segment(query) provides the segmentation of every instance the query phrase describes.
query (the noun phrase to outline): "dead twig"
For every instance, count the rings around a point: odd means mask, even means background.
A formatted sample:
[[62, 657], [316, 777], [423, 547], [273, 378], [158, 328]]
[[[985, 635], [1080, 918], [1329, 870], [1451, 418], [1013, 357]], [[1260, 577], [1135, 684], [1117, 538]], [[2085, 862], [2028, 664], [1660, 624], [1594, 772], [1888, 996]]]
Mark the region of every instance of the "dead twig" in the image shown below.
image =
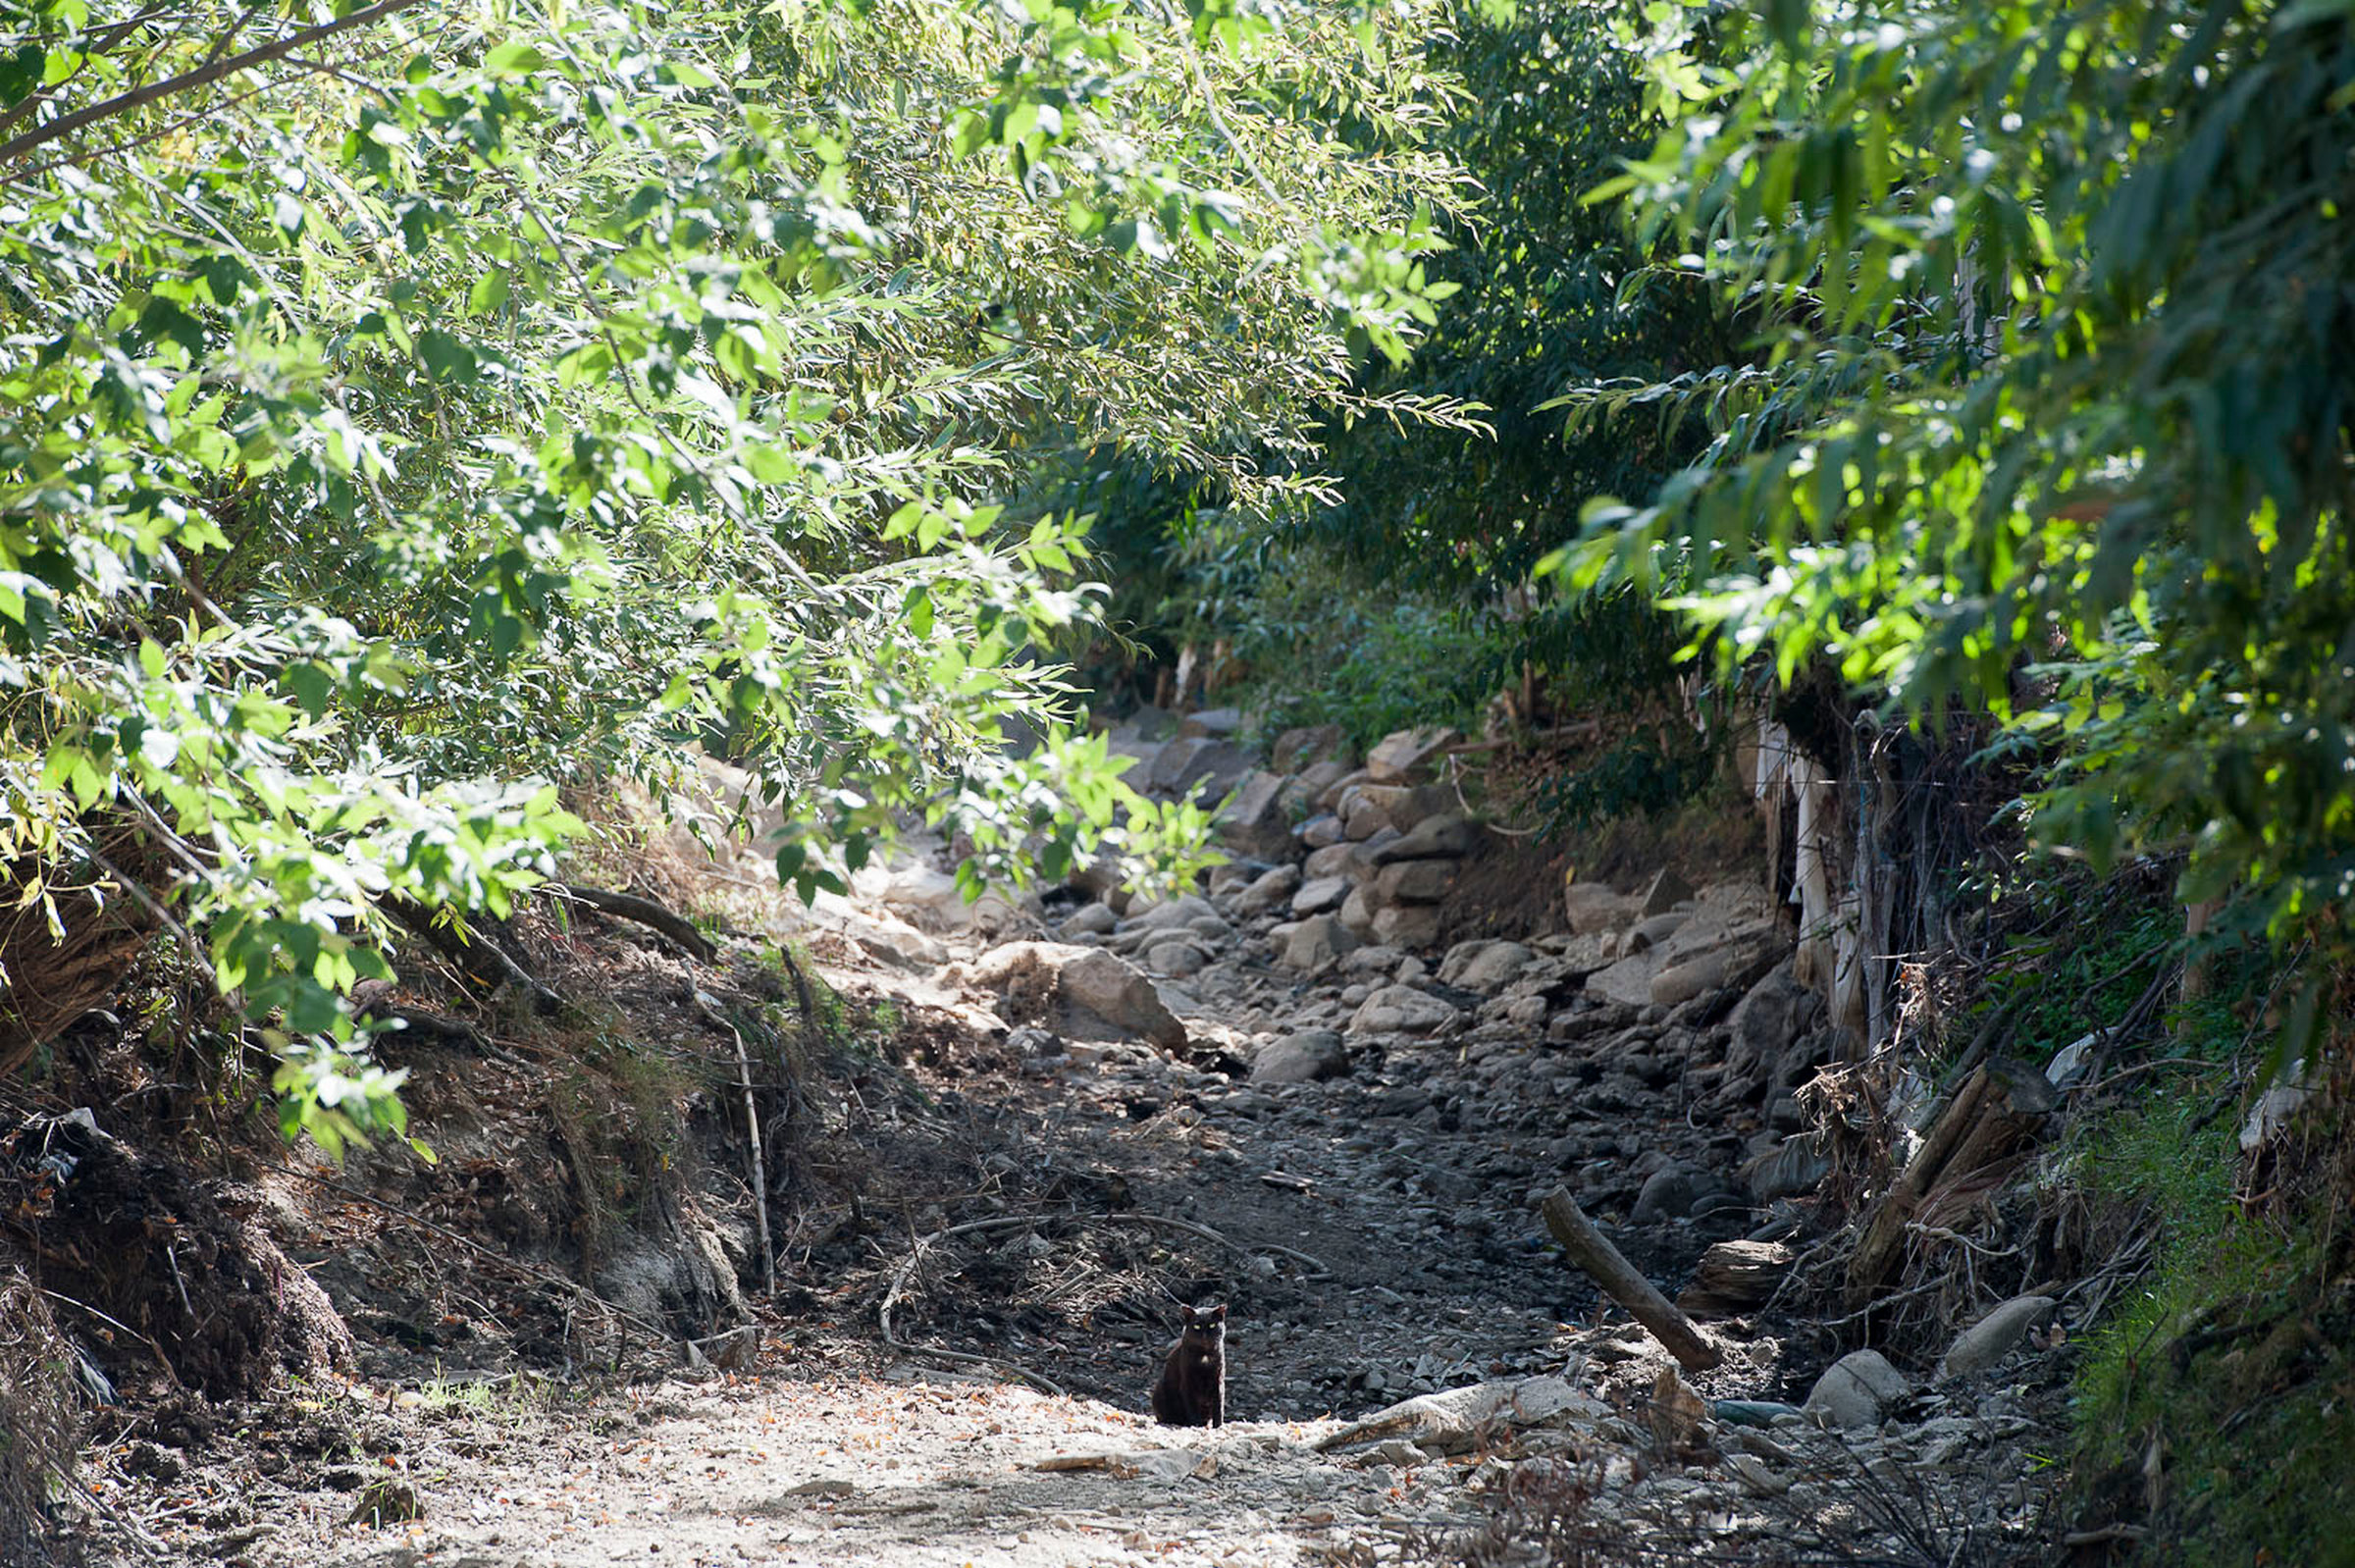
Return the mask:
[[720, 1011], [714, 1000], [699, 988], [693, 993], [696, 1006], [714, 1023], [728, 1032], [734, 1043], [747, 1124], [750, 1167], [766, 1298], [773, 1300], [776, 1291], [775, 1253], [772, 1243], [761, 1132], [748, 1052], [742, 1033]]

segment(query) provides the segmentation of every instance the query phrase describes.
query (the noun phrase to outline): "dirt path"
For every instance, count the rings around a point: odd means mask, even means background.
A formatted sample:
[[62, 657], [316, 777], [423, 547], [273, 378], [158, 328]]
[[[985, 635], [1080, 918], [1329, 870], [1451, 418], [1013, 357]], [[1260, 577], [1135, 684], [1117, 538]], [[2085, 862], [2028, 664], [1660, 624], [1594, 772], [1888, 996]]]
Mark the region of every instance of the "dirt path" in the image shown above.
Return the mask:
[[[1652, 1340], [1601, 1304], [1544, 1238], [1532, 1199], [1566, 1181], [1643, 1268], [1673, 1292], [1710, 1241], [1793, 1227], [1787, 1215], [1749, 1200], [1733, 1173], [1745, 1136], [1696, 1115], [1691, 1065], [1662, 1051], [1663, 1021], [1581, 994], [1588, 960], [1559, 938], [1478, 988], [1440, 984], [1420, 959], [1371, 949], [1314, 978], [1268, 963], [1270, 914], [1238, 908], [1234, 886], [1182, 922], [1197, 953], [1160, 982], [1192, 1037], [1180, 1052], [1035, 1026], [969, 1028], [986, 998], [955, 991], [956, 976], [840, 963], [827, 977], [849, 994], [886, 995], [927, 1045], [900, 1099], [852, 1089], [865, 1118], [830, 1157], [875, 1164], [877, 1207], [786, 1239], [789, 1310], [728, 1370], [706, 1366], [600, 1391], [583, 1380], [451, 1371], [457, 1340], [428, 1345], [360, 1312], [363, 1379], [201, 1417], [144, 1414], [97, 1458], [95, 1480], [125, 1560], [293, 1565], [679, 1563], [1220, 1564], [1463, 1560], [1465, 1535], [1496, 1518], [1623, 1550], [1701, 1549], [1762, 1563], [1828, 1547], [1903, 1560], [1973, 1561], [2026, 1531], [2036, 1503], [2019, 1452], [2038, 1429], [2015, 1388], [1937, 1389], [1910, 1376], [1872, 1420], [1832, 1436], [1796, 1410], [1826, 1358], [1767, 1321], [1717, 1324], [1725, 1364], [1680, 1385]], [[1179, 1299], [1230, 1304], [1229, 1426], [1216, 1432], [1156, 1428], [1141, 1412]], [[1398, 985], [1430, 1000], [1428, 1027], [1366, 1029], [1368, 999]], [[1306, 1082], [1253, 1081], [1284, 1040], [1320, 1058]], [[393, 1272], [383, 1252], [365, 1267], [320, 1260], [332, 1295]], [[1443, 1395], [1347, 1442], [1343, 1427], [1415, 1396]], [[1552, 1044], [1526, 1019], [1540, 1010], [1588, 1019]], [[1094, 914], [1086, 940], [1140, 946]], [[1051, 1396], [999, 1371], [1016, 1367], [1068, 1390]], [[877, 1333], [886, 1298], [906, 1351]]]

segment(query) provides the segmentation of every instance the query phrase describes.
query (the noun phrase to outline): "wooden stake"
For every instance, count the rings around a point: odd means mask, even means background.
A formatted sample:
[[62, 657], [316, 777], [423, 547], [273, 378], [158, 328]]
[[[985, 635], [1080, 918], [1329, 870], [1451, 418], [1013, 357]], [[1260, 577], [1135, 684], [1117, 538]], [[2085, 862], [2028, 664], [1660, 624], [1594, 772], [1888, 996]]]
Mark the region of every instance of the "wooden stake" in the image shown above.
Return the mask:
[[1549, 1228], [1575, 1264], [1635, 1317], [1690, 1372], [1698, 1373], [1717, 1366], [1723, 1359], [1723, 1352], [1701, 1335], [1694, 1324], [1620, 1254], [1584, 1214], [1565, 1187], [1557, 1187], [1544, 1198], [1540, 1207]]

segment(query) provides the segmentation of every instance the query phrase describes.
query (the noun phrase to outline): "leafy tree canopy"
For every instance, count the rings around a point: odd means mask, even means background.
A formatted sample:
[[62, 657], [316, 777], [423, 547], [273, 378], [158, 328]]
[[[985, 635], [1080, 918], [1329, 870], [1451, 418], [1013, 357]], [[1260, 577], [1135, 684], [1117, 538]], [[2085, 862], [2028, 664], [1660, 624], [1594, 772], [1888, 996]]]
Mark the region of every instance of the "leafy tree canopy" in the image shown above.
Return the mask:
[[1589, 539], [1554, 558], [1579, 581], [1634, 580], [1674, 598], [1728, 663], [1764, 658], [1788, 681], [1815, 660], [1920, 715], [1968, 700], [2055, 743], [2055, 787], [2030, 805], [2046, 842], [2104, 863], [2123, 849], [2189, 851], [2178, 896], [2191, 903], [2242, 888], [2241, 906], [2280, 937], [2337, 933], [2355, 883], [2355, 559], [2349, 547], [2350, 415], [2355, 412], [2355, 24], [2344, 5], [2117, 0], [1866, 4], [1824, 15], [1777, 0], [1759, 17], [1655, 6], [1643, 36], [1653, 100], [1671, 122], [1653, 149], [1593, 194], [1624, 197], [1637, 234], [1682, 254], [1665, 272], [1712, 287], [1752, 334], [1753, 352], [1679, 376], [1594, 384], [1564, 399], [1576, 430], [1650, 404], [1710, 413], [1711, 449], [1642, 507], [1600, 506]]
[[[1055, 869], [1108, 833], [1153, 829], [1095, 745], [1055, 732], [1071, 691], [1050, 652], [1095, 609], [1082, 518], [1062, 512], [1011, 527], [997, 503], [1055, 454], [1113, 448], [1202, 479], [1256, 514], [1314, 485], [1315, 432], [1335, 402], [1380, 407], [1347, 382], [1355, 352], [1403, 353], [1435, 291], [1421, 264], [1456, 186], [1430, 134], [1451, 92], [1421, 54], [1444, 17], [1424, 0], [1288, 10], [1282, 29], [1236, 0], [937, 5], [920, 0], [647, 8], [407, 0], [285, 6], [21, 0], [0, 14], [0, 844], [11, 899], [55, 920], [60, 889], [118, 883], [179, 928], [279, 1051], [291, 1114], [329, 1139], [395, 1122], [385, 1079], [354, 1065], [350, 984], [387, 971], [382, 902], [502, 914], [580, 825], [558, 806], [557, 783], [620, 771], [661, 782], [716, 734], [806, 828], [778, 862], [806, 896], [859, 863], [901, 812], [956, 821], [980, 849], [972, 873], [1016, 871], [1026, 850]], [[97, 830], [127, 824], [172, 870], [153, 895], [110, 871]], [[1048, 726], [1049, 744], [1019, 759], [999, 749], [1006, 722]]]

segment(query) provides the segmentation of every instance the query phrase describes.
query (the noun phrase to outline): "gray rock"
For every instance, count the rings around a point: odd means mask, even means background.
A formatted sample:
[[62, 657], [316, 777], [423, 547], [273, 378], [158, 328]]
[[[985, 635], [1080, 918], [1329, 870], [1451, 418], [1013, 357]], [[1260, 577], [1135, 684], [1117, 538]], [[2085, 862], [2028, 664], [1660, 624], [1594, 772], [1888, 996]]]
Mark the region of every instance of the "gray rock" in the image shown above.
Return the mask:
[[1455, 881], [1457, 862], [1418, 859], [1385, 865], [1373, 884], [1369, 898], [1378, 908], [1400, 904], [1435, 904], [1443, 900]]
[[1377, 832], [1391, 826], [1387, 810], [1382, 802], [1366, 793], [1368, 786], [1356, 786], [1343, 797], [1340, 813], [1344, 837], [1355, 842], [1370, 838]]
[[1647, 1177], [1629, 1214], [1630, 1221], [1640, 1224], [1652, 1224], [1683, 1217], [1689, 1212], [1700, 1189], [1700, 1178], [1695, 1172], [1679, 1164], [1671, 1164], [1654, 1172]]
[[1183, 977], [1199, 972], [1208, 962], [1207, 956], [1195, 942], [1189, 939], [1176, 937], [1154, 943], [1144, 951], [1145, 967], [1154, 974], [1175, 977]]
[[1651, 1003], [1664, 1007], [1672, 1007], [1724, 984], [1728, 971], [1728, 961], [1724, 950], [1713, 950], [1693, 956], [1655, 973], [1648, 984]]
[[1244, 776], [1232, 795], [1217, 813], [1215, 824], [1221, 839], [1247, 854], [1273, 860], [1288, 858], [1293, 851], [1292, 823], [1279, 797], [1286, 781], [1281, 774], [1254, 769]]
[[1448, 952], [1438, 972], [1441, 982], [1491, 996], [1519, 977], [1523, 969], [1536, 958], [1532, 951], [1519, 943], [1502, 940], [1478, 940], [1455, 944]]
[[1158, 931], [1189, 927], [1192, 922], [1206, 916], [1217, 917], [1218, 911], [1203, 896], [1187, 893], [1164, 901], [1132, 906], [1121, 928], [1124, 933]]
[[1639, 913], [1647, 917], [1667, 913], [1680, 903], [1695, 896], [1693, 889], [1674, 870], [1663, 868], [1652, 879], [1642, 898]]
[[1564, 886], [1564, 914], [1572, 932], [1581, 935], [1620, 932], [1640, 918], [1641, 900], [1615, 891], [1602, 883], [1570, 882]]
[[1322, 810], [1334, 811], [1337, 815], [1341, 798], [1352, 786], [1373, 781], [1371, 776], [1363, 767], [1350, 770], [1337, 779], [1319, 796], [1315, 803]]
[[1606, 1002], [1634, 1009], [1651, 1006], [1650, 982], [1657, 966], [1657, 960], [1648, 952], [1633, 954], [1589, 976], [1585, 986], [1589, 993]]
[[1743, 1175], [1754, 1198], [1762, 1204], [1812, 1193], [1830, 1170], [1828, 1159], [1812, 1147], [1812, 1138], [1804, 1135], [1783, 1138], [1774, 1148], [1744, 1166]]
[[1222, 740], [1231, 740], [1243, 727], [1244, 717], [1240, 709], [1233, 707], [1207, 708], [1184, 716], [1178, 720], [1178, 733], [1180, 738], [1204, 736]]
[[2029, 1333], [2051, 1319], [2059, 1305], [2053, 1296], [2023, 1294], [1997, 1305], [1953, 1341], [1941, 1362], [1938, 1375], [1941, 1380], [1969, 1379], [1993, 1366], [2023, 1340]]
[[1348, 1070], [1348, 1050], [1340, 1034], [1328, 1030], [1310, 1030], [1280, 1038], [1261, 1047], [1251, 1059], [1250, 1081], [1256, 1084], [1300, 1083], [1343, 1075]]
[[1060, 927], [1061, 933], [1067, 937], [1082, 935], [1107, 935], [1118, 925], [1118, 917], [1108, 906], [1100, 903], [1091, 903], [1081, 907], [1065, 918]]
[[1427, 773], [1430, 766], [1447, 748], [1461, 739], [1460, 732], [1447, 728], [1425, 728], [1395, 732], [1387, 736], [1367, 754], [1366, 769], [1375, 781], [1383, 783], [1415, 783]]
[[[1298, 769], [1280, 795], [1280, 801], [1287, 811], [1295, 815], [1307, 815], [1313, 813], [1321, 797], [1354, 770], [1346, 763], [1335, 760], [1313, 761]], [[1277, 771], [1284, 771], [1283, 765], [1280, 762]]]
[[1725, 1071], [1731, 1080], [1762, 1077], [1771, 1071], [1778, 1058], [1810, 1027], [1821, 1004], [1813, 991], [1797, 980], [1788, 963], [1777, 967], [1749, 990], [1726, 1019], [1730, 1039]]
[[1167, 709], [1148, 704], [1139, 706], [1121, 728], [1146, 740], [1165, 740], [1175, 735], [1178, 719], [1178, 715]]
[[1298, 835], [1304, 847], [1316, 850], [1342, 845], [1344, 837], [1343, 828], [1339, 818], [1332, 812], [1323, 812], [1302, 823]]
[[1621, 946], [1621, 953], [1631, 955], [1651, 949], [1673, 936], [1690, 921], [1691, 915], [1686, 912], [1669, 912], [1643, 917], [1625, 933]]
[[1426, 818], [1376, 852], [1377, 862], [1385, 865], [1398, 862], [1432, 859], [1459, 859], [1469, 854], [1478, 842], [1479, 830], [1460, 814], [1445, 814]]
[[1293, 895], [1289, 909], [1296, 917], [1338, 911], [1352, 889], [1352, 884], [1346, 876], [1333, 875], [1302, 882]]
[[1821, 1374], [1805, 1403], [1806, 1412], [1825, 1425], [1851, 1431], [1878, 1427], [1891, 1408], [1910, 1395], [1911, 1384], [1878, 1352], [1867, 1349], [1847, 1354]]
[[1313, 974], [1326, 971], [1360, 945], [1358, 937], [1334, 915], [1319, 915], [1301, 921], [1286, 940], [1281, 959], [1286, 967]]
[[1278, 771], [1298, 771], [1313, 763], [1338, 758], [1347, 748], [1346, 735], [1339, 724], [1328, 724], [1298, 727], [1285, 730], [1277, 737], [1271, 749], [1271, 758]]
[[1202, 735], [1170, 742], [1153, 760], [1148, 782], [1154, 791], [1173, 797], [1189, 794], [1214, 802], [1237, 786], [1252, 769], [1252, 758], [1233, 744]]
[[1389, 975], [1399, 967], [1403, 956], [1397, 948], [1382, 945], [1368, 945], [1357, 949], [1342, 960], [1341, 967], [1344, 973]]
[[1337, 876], [1348, 876], [1357, 847], [1346, 842], [1337, 841], [1314, 850], [1301, 864], [1304, 879], [1311, 881]]
[[1144, 973], [1117, 955], [1102, 948], [1039, 942], [1014, 942], [992, 950], [973, 964], [968, 975], [975, 984], [999, 994], [1010, 1004], [1012, 1017], [1025, 1019], [1052, 1013], [1065, 1035], [1082, 1037], [1107, 1029], [1121, 1037], [1140, 1037], [1170, 1051], [1185, 1047], [1187, 1032]]
[[1457, 1010], [1441, 999], [1412, 987], [1392, 984], [1370, 993], [1348, 1022], [1349, 1034], [1422, 1034], [1431, 1032], [1455, 1019]]
[[1246, 915], [1256, 915], [1288, 904], [1301, 886], [1302, 879], [1298, 866], [1285, 865], [1267, 871], [1254, 880], [1235, 897], [1234, 906], [1237, 913]]
[[1363, 886], [1358, 886], [1351, 889], [1338, 913], [1338, 917], [1343, 924], [1361, 936], [1371, 937], [1374, 931], [1374, 909]]
[[1441, 928], [1438, 907], [1430, 905], [1394, 905], [1377, 910], [1372, 917], [1372, 934], [1378, 942], [1402, 947], [1423, 947], [1437, 941]]

